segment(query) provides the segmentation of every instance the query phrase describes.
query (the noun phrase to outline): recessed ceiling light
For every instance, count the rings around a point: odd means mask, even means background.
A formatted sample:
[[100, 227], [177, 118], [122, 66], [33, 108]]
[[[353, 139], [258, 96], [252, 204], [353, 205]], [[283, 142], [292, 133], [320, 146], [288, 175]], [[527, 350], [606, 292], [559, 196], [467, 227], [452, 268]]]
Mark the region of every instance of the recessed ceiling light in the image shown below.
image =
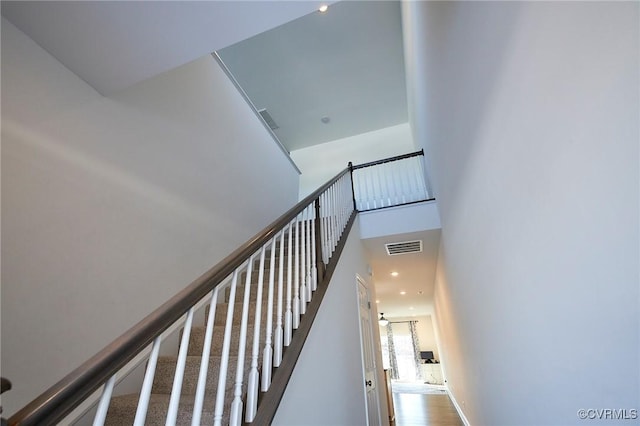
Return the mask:
[[394, 277], [396, 277], [400, 274], [396, 271], [392, 271], [390, 275]]
[[330, 121], [330, 117], [326, 116], [325, 116], [321, 118], [321, 122], [324, 124], [328, 124]]
[[380, 303], [380, 300], [376, 300], [376, 303]]
[[401, 295], [405, 295], [406, 293], [406, 291], [401, 291], [400, 293]]
[[323, 13], [327, 11], [328, 9], [328, 5], [324, 4], [320, 6], [318, 10], [319, 10], [319, 12]]
[[414, 310], [414, 308], [415, 307], [411, 306], [410, 305], [409, 310]]

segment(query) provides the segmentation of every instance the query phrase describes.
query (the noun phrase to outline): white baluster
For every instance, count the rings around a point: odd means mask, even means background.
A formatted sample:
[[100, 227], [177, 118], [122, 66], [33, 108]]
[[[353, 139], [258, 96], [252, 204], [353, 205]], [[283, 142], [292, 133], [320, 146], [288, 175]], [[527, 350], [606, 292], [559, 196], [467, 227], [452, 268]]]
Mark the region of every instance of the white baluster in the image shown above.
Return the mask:
[[394, 200], [395, 204], [399, 205], [404, 203], [402, 198], [403, 194], [402, 193], [400, 185], [399, 187], [400, 181], [398, 178], [398, 169], [401, 165], [401, 162], [396, 161], [391, 163], [391, 176], [393, 184], [394, 190]]
[[373, 175], [371, 172], [370, 168], [363, 168], [362, 170], [366, 177], [367, 185], [369, 194], [369, 198], [367, 204], [367, 209], [376, 209], [375, 194], [375, 187], [373, 179]]
[[272, 240], [271, 247], [271, 252], [269, 278], [269, 284], [267, 310], [265, 345], [263, 352], [263, 360], [262, 391], [266, 392], [270, 386], [271, 380], [271, 374], [273, 358], [272, 338], [273, 316], [273, 302], [275, 263], [275, 253], [276, 237]]
[[322, 260], [326, 266], [328, 262], [327, 245], [327, 237], [328, 233], [327, 228], [327, 202], [326, 191], [321, 194], [320, 199], [320, 208], [321, 230], [321, 244]]
[[342, 210], [343, 206], [342, 199], [342, 187], [341, 183], [343, 180], [341, 179], [335, 183], [335, 191], [334, 195], [335, 199], [336, 216], [335, 227], [335, 234], [334, 251], [340, 236], [340, 225], [342, 221]]
[[362, 173], [362, 169], [358, 169], [358, 185], [361, 189], [360, 210], [369, 210], [369, 195], [366, 177], [367, 176]]
[[231, 334], [233, 322], [235, 295], [239, 270], [237, 267], [233, 273], [229, 295], [229, 299], [225, 324], [222, 352], [220, 361], [218, 383], [216, 393], [216, 397], [214, 409], [214, 426], [221, 426], [222, 419], [224, 408], [224, 403], [226, 388], [226, 383], [229, 359], [230, 349]]
[[429, 195], [426, 182], [426, 175], [423, 168], [423, 158], [420, 156], [415, 157], [416, 171], [419, 183], [420, 193], [421, 198], [425, 200], [429, 198]]
[[168, 426], [176, 424], [177, 417], [182, 385], [186, 363], [189, 340], [194, 311], [193, 307], [188, 311], [181, 341], [176, 368], [167, 415], [166, 424]]
[[246, 423], [252, 422], [256, 414], [257, 408], [259, 381], [258, 365], [259, 349], [259, 342], [261, 322], [262, 299], [264, 280], [265, 246], [261, 248], [256, 300], [256, 307], [253, 342], [252, 347], [251, 365], [248, 379], [247, 394]]
[[377, 185], [377, 195], [376, 199], [377, 199], [379, 203], [379, 207], [385, 207], [383, 180], [379, 167], [370, 167], [375, 176], [376, 181]]
[[370, 199], [370, 209], [375, 209], [377, 206], [375, 199], [376, 201], [376, 191], [375, 187], [374, 176], [372, 172], [370, 167], [367, 167], [362, 169], [364, 173], [366, 173], [368, 185], [369, 185], [371, 198]]
[[429, 178], [426, 171], [425, 170], [424, 156], [420, 156], [418, 162], [419, 160], [419, 165], [420, 175], [421, 177], [424, 181], [424, 186], [426, 199], [429, 199], [433, 197], [432, 190], [432, 189]]
[[345, 226], [354, 209], [354, 205], [352, 193], [351, 189], [352, 185], [352, 181], [351, 177], [346, 177], [344, 189], [345, 187]]
[[94, 418], [93, 426], [102, 426], [104, 423], [110, 403], [111, 397], [115, 382], [116, 374], [110, 377], [103, 387], [103, 391], [100, 400], [96, 414]]
[[156, 369], [161, 342], [161, 336], [159, 336], [154, 339], [150, 356], [148, 361], [142, 386], [137, 407], [134, 421], [134, 425], [144, 425], [148, 408], [149, 401]]
[[419, 158], [414, 156], [414, 160], [411, 169], [413, 171], [412, 176], [414, 180], [415, 184], [415, 200], [420, 200], [422, 196], [422, 190], [424, 183], [424, 178], [421, 176], [419, 176], [418, 171], [417, 164], [415, 164], [415, 160], [419, 160]]
[[283, 299], [284, 277], [284, 258], [285, 236], [286, 227], [282, 232], [280, 239], [278, 272], [278, 287], [277, 298], [276, 321], [276, 325], [274, 335], [274, 367], [279, 367], [282, 359], [283, 339]]
[[311, 266], [312, 250], [313, 250], [311, 242], [311, 223], [312, 209], [312, 205], [306, 208], [307, 213], [306, 230], [306, 245], [307, 249], [306, 264], [306, 301], [309, 302], [312, 297], [312, 273]]
[[406, 197], [406, 193], [404, 189], [404, 184], [402, 178], [403, 164], [400, 162], [396, 162], [395, 167], [394, 181], [398, 191], [399, 204], [405, 204], [407, 199]]
[[306, 286], [307, 282], [306, 279], [307, 275], [306, 266], [306, 257], [307, 253], [306, 242], [306, 222], [307, 220], [306, 209], [302, 211], [301, 242], [301, 262], [300, 285], [299, 296], [300, 314], [303, 315], [306, 313], [306, 309], [307, 295]]
[[344, 188], [343, 182], [344, 184], [345, 175], [336, 183], [336, 195], [337, 217], [336, 245], [336, 247], [341, 233], [341, 225], [343, 220], [344, 212], [344, 204], [343, 200]]
[[330, 199], [330, 187], [323, 193], [324, 201], [324, 230], [325, 237], [323, 245], [324, 249], [324, 254], [325, 258], [324, 260], [325, 264], [328, 264], [330, 257], [330, 247], [331, 243], [330, 228], [331, 228], [330, 223], [331, 208]]
[[403, 191], [405, 195], [405, 202], [409, 202], [413, 201], [413, 200], [411, 192], [411, 181], [408, 174], [412, 173], [408, 167], [404, 167], [400, 170], [402, 170], [401, 175], [401, 179], [403, 187]]
[[209, 306], [209, 314], [207, 320], [203, 347], [200, 367], [192, 416], [192, 426], [196, 426], [200, 425], [206, 387], [206, 382], [210, 357], [211, 346], [213, 337], [215, 315], [219, 291], [222, 285], [218, 285], [211, 294]]
[[332, 185], [329, 189], [328, 198], [329, 196], [329, 242], [328, 249], [329, 261], [332, 255], [334, 246], [335, 220], [334, 211], [335, 213], [335, 198], [334, 200], [335, 185]]
[[312, 243], [311, 242], [312, 250], [312, 289], [314, 292], [317, 288], [318, 281], [317, 260], [316, 243], [317, 245], [316, 236], [316, 219], [317, 221], [315, 203], [314, 201], [311, 205], [312, 211], [311, 227]]
[[391, 168], [393, 163], [384, 163], [384, 175], [386, 184], [387, 192], [387, 200], [389, 201], [389, 205], [392, 206], [396, 204], [394, 200], [393, 183], [393, 177]]
[[345, 193], [345, 184], [347, 177], [345, 174], [336, 184], [338, 191], [337, 193], [338, 197], [337, 201], [339, 210], [339, 221], [338, 236], [340, 235], [343, 221], [344, 221], [345, 211], [344, 195]]
[[287, 258], [287, 278], [286, 301], [286, 306], [284, 322], [284, 346], [289, 346], [292, 338], [292, 306], [291, 308], [292, 300], [292, 277], [293, 273], [292, 268], [292, 257], [293, 259], [292, 246], [293, 224], [296, 223], [295, 219], [289, 224]]
[[417, 197], [416, 198], [415, 177], [415, 173], [412, 167], [409, 166], [413, 166], [409, 160], [406, 168], [406, 172], [408, 181], [408, 190], [409, 198], [410, 202], [416, 201]]
[[230, 409], [230, 426], [239, 426], [242, 422], [242, 412], [243, 408], [242, 393], [242, 388], [244, 376], [244, 367], [246, 346], [248, 317], [249, 313], [251, 282], [255, 252], [249, 259], [246, 272], [243, 303], [241, 316], [240, 333], [238, 347], [236, 370], [236, 374], [234, 386], [234, 397]]
[[300, 215], [298, 215], [295, 220], [296, 220], [295, 245], [295, 267], [294, 265], [295, 279], [293, 285], [294, 295], [292, 303], [293, 309], [292, 316], [292, 320], [293, 328], [296, 329], [299, 327], [300, 315], [300, 300], [299, 296], [300, 276], [300, 224], [299, 219]]
[[345, 183], [347, 178], [346, 175], [337, 183], [338, 195], [337, 204], [338, 202], [339, 213], [338, 240], [341, 233], [342, 227], [346, 213], [346, 208], [344, 200], [345, 196]]

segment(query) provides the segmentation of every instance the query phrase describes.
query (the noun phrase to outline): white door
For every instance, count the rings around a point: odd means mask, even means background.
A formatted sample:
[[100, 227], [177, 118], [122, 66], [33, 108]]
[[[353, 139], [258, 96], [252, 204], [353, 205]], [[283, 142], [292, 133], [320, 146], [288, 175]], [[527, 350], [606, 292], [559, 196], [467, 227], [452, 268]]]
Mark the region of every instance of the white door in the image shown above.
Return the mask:
[[376, 379], [375, 351], [372, 327], [371, 314], [371, 306], [368, 289], [361, 278], [357, 276], [358, 293], [360, 317], [360, 326], [361, 344], [363, 360], [363, 366], [365, 381], [364, 385], [366, 398], [367, 416], [367, 425], [372, 426], [381, 424], [379, 407], [379, 402]]

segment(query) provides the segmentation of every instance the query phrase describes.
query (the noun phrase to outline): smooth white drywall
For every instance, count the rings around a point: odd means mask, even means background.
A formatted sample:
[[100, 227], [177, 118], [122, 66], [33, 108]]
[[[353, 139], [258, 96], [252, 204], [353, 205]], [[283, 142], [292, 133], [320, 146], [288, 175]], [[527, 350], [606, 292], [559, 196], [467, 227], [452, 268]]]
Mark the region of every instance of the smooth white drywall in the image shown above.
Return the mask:
[[[285, 392], [273, 422], [274, 425], [306, 426], [311, 425], [325, 426], [356, 425], [366, 424], [366, 417], [364, 393], [364, 381], [360, 343], [359, 316], [356, 275], [366, 278], [366, 264], [364, 250], [359, 238], [358, 224], [356, 220], [313, 325]], [[384, 379], [380, 363], [378, 385], [381, 406], [385, 404]], [[383, 412], [383, 420], [389, 417]]]
[[360, 228], [361, 238], [366, 239], [398, 234], [423, 231], [437, 229], [441, 228], [437, 204], [434, 200], [425, 202], [381, 209], [359, 213], [361, 224]]
[[[578, 409], [637, 409], [640, 398], [639, 249], [638, 225], [639, 211], [639, 6], [637, 2], [412, 2], [405, 10], [422, 30], [414, 40], [416, 67], [409, 71], [419, 98], [413, 120], [430, 161], [442, 224], [442, 246], [435, 294], [436, 318], [448, 385], [472, 425], [556, 425], [585, 424], [578, 416]], [[616, 424], [621, 421], [597, 418], [595, 424]]]
[[302, 173], [300, 177], [300, 199], [310, 194], [337, 174], [346, 168], [350, 161], [355, 165], [413, 152], [416, 150], [408, 123], [405, 123], [358, 135], [337, 140], [297, 150], [291, 152], [291, 157]]
[[2, 398], [6, 414], [10, 414], [88, 358], [293, 205], [297, 198], [299, 176], [210, 55], [137, 85], [112, 97], [101, 97], [6, 20], [2, 20], [2, 374], [12, 380], [15, 387]]

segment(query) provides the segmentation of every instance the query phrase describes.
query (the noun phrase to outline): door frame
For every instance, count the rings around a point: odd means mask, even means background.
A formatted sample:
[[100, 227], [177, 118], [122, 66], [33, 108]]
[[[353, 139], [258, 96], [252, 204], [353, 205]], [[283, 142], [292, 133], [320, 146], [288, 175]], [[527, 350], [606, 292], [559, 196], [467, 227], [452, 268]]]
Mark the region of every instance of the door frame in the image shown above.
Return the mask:
[[[377, 319], [372, 317], [373, 310], [371, 308], [371, 294], [369, 286], [366, 280], [362, 278], [359, 274], [356, 274], [356, 284], [355, 288], [357, 297], [357, 304], [359, 316], [358, 324], [360, 336], [360, 344], [362, 363], [363, 391], [363, 396], [365, 401], [367, 425], [371, 426], [369, 416], [370, 409], [367, 394], [368, 392], [366, 383], [367, 375], [365, 360], [365, 336], [368, 335], [370, 339], [369, 346], [372, 351], [371, 355], [373, 364], [373, 378], [375, 381], [375, 389], [371, 391], [374, 392], [376, 405], [375, 409], [377, 425], [381, 425], [380, 395], [378, 386], [384, 385], [378, 382], [378, 369], [376, 353], [376, 348], [373, 329], [374, 323], [377, 324]], [[367, 307], [368, 312], [366, 313], [370, 329], [368, 334], [363, 332], [363, 324], [361, 318], [362, 314], [360, 300], [360, 285], [365, 291], [368, 304]]]

